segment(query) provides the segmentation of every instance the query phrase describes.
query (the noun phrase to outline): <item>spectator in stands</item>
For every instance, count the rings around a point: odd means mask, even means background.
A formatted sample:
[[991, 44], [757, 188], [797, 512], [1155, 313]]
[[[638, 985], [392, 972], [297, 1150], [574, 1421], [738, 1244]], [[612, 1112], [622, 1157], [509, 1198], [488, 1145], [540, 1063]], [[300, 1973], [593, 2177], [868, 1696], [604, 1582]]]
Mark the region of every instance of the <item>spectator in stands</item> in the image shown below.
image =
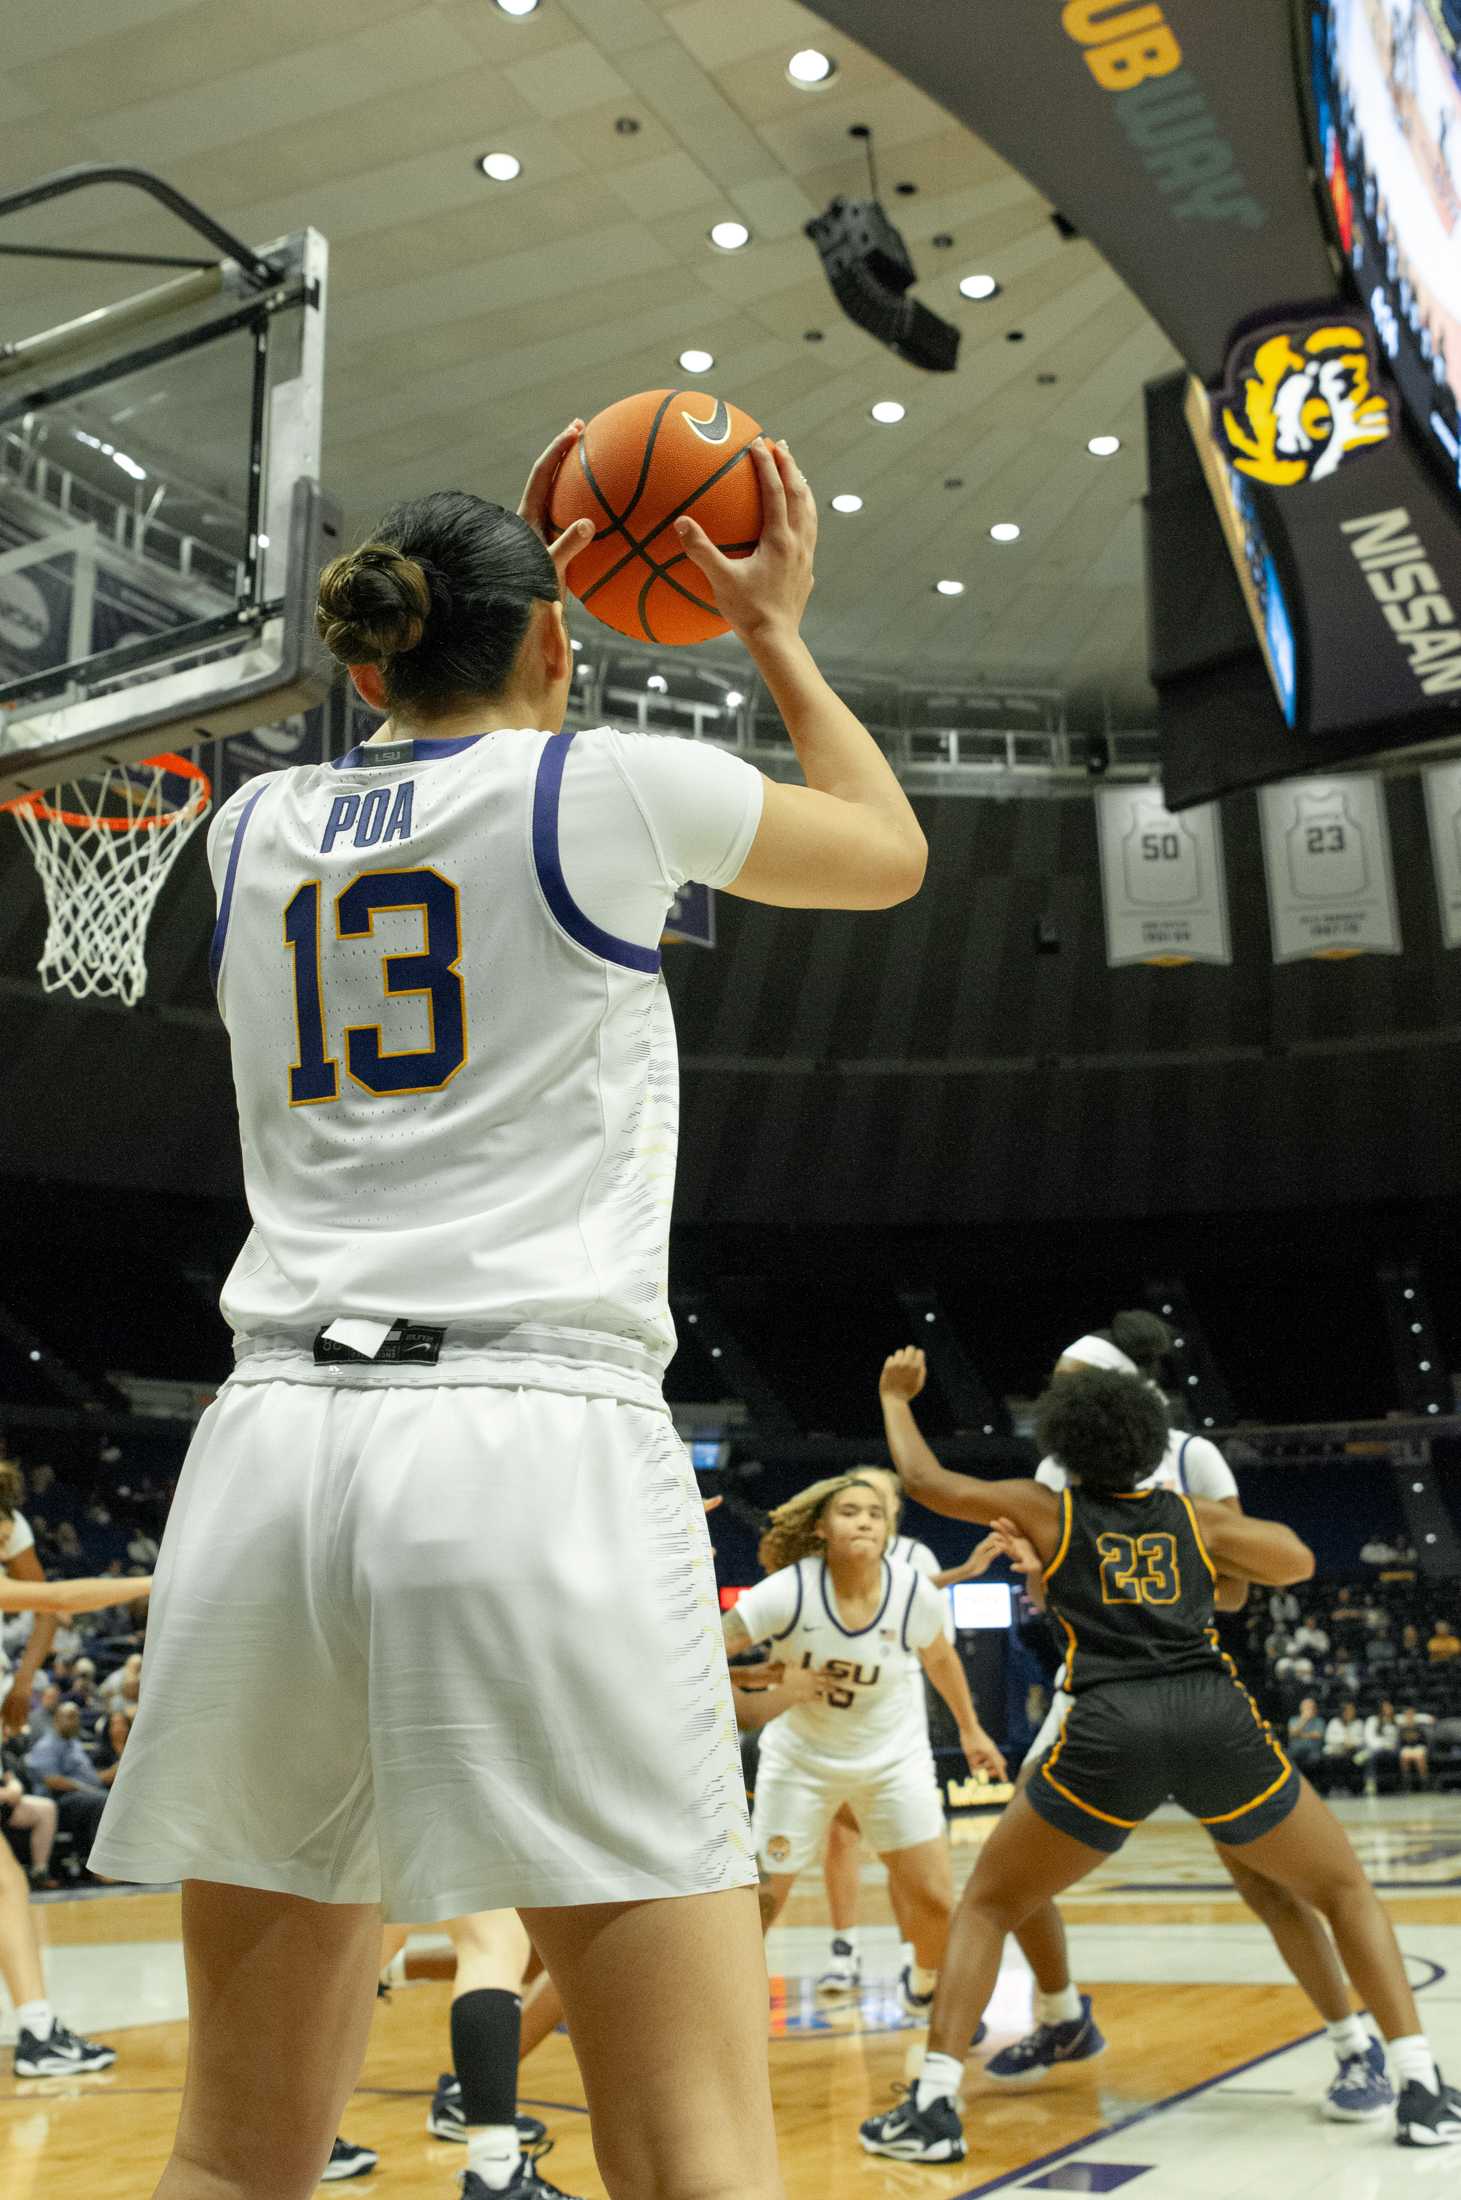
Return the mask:
[[1365, 1719], [1365, 1744], [1368, 1761], [1366, 1766], [1365, 1791], [1367, 1795], [1377, 1794], [1380, 1774], [1388, 1777], [1398, 1767], [1399, 1745], [1399, 1728], [1390, 1699], [1383, 1699], [1378, 1710]]
[[48, 1682], [34, 1693], [27, 1723], [27, 1730], [33, 1743], [49, 1735], [54, 1729], [55, 1715], [62, 1700], [62, 1692], [54, 1682]]
[[1392, 1668], [1397, 1661], [1397, 1652], [1387, 1617], [1381, 1615], [1380, 1624], [1372, 1629], [1365, 1644], [1365, 1660], [1373, 1678], [1382, 1670]]
[[1273, 1667], [1275, 1678], [1281, 1681], [1307, 1686], [1313, 1682], [1315, 1675], [1314, 1660], [1306, 1653], [1280, 1656]]
[[1427, 1644], [1427, 1653], [1431, 1664], [1442, 1663], [1461, 1656], [1461, 1640], [1448, 1620], [1440, 1619], [1435, 1622], [1434, 1630]]
[[159, 1543], [139, 1528], [128, 1542], [127, 1555], [135, 1564], [149, 1569], [159, 1555]]
[[77, 1532], [71, 1521], [63, 1520], [56, 1529], [56, 1543], [60, 1554], [66, 1561], [79, 1561], [83, 1555]]
[[1325, 1722], [1313, 1696], [1305, 1696], [1288, 1723], [1289, 1753], [1294, 1763], [1302, 1773], [1312, 1777], [1323, 1756], [1326, 1732]]
[[1316, 1615], [1308, 1614], [1295, 1632], [1292, 1639], [1293, 1650], [1297, 1653], [1306, 1653], [1317, 1659], [1328, 1655], [1331, 1645], [1330, 1635], [1321, 1626]]
[[43, 1463], [33, 1468], [29, 1476], [29, 1492], [32, 1498], [45, 1494], [54, 1485], [55, 1479], [54, 1469], [49, 1464]]
[[0, 1831], [8, 1835], [26, 1835], [28, 1840], [27, 1872], [32, 1892], [55, 1889], [60, 1883], [50, 1871], [50, 1859], [58, 1822], [58, 1806], [54, 1798], [29, 1794], [7, 1750], [0, 1765]]
[[109, 1787], [113, 1784], [135, 1716], [135, 1706], [113, 1711], [106, 1720], [93, 1760], [96, 1771], [103, 1785]]
[[100, 1693], [107, 1711], [124, 1707], [129, 1704], [134, 1707], [139, 1699], [142, 1658], [140, 1653], [134, 1653], [101, 1684]]
[[1352, 1795], [1360, 1793], [1364, 1783], [1368, 1759], [1364, 1724], [1359, 1718], [1356, 1704], [1351, 1700], [1344, 1703], [1340, 1714], [1329, 1721], [1325, 1734], [1323, 1762], [1327, 1787], [1341, 1782]]
[[1357, 1654], [1357, 1647], [1341, 1649], [1323, 1668], [1331, 1702], [1336, 1696], [1342, 1701], [1348, 1697], [1358, 1697], [1362, 1683], [1362, 1673]]
[[1418, 1712], [1413, 1705], [1402, 1709], [1398, 1722], [1398, 1762], [1402, 1792], [1409, 1792], [1413, 1784], [1424, 1790], [1429, 1784], [1428, 1741], [1434, 1721], [1429, 1714]]
[[1338, 1631], [1363, 1624], [1364, 1609], [1352, 1601], [1349, 1587], [1340, 1587], [1330, 1614], [1331, 1630]]
[[1417, 1667], [1424, 1661], [1424, 1649], [1418, 1629], [1413, 1623], [1408, 1623], [1402, 1628], [1401, 1647], [1401, 1657], [1402, 1663]]
[[82, 1714], [83, 1727], [93, 1723], [101, 1714], [103, 1707], [97, 1685], [95, 1663], [90, 1657], [82, 1656], [75, 1660], [69, 1685], [62, 1687], [65, 1699], [76, 1703]]
[[1290, 1589], [1274, 1589], [1268, 1597], [1268, 1610], [1274, 1626], [1290, 1630], [1300, 1619], [1300, 1606], [1296, 1595]]
[[61, 1703], [56, 1710], [54, 1731], [29, 1750], [26, 1759], [28, 1774], [56, 1799], [60, 1829], [72, 1836], [80, 1862], [86, 1863], [106, 1801], [107, 1790], [80, 1741], [80, 1715], [74, 1705]]

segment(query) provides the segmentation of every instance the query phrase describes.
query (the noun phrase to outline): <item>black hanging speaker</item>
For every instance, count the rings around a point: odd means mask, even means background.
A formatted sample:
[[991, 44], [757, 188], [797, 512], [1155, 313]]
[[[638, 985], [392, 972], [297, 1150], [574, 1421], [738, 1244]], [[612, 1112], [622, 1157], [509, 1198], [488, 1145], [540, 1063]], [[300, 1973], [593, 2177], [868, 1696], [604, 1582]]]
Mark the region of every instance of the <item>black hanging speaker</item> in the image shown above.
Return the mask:
[[951, 372], [956, 368], [961, 332], [905, 294], [917, 277], [906, 243], [877, 200], [839, 198], [834, 198], [826, 212], [805, 225], [805, 232], [817, 246], [826, 276], [847, 317], [912, 364], [932, 372]]

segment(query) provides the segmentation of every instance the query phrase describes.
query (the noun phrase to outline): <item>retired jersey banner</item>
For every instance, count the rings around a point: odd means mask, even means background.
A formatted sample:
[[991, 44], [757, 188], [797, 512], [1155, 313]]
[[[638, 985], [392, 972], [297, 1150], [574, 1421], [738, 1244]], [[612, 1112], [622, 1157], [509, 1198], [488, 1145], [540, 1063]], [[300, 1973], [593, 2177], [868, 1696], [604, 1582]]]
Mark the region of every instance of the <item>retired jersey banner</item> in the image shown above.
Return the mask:
[[1108, 963], [1113, 968], [1139, 963], [1167, 967], [1196, 962], [1229, 964], [1231, 955], [1219, 812], [1214, 804], [1171, 813], [1154, 787], [1106, 786], [1098, 792], [1096, 807], [1103, 889]]
[[1447, 948], [1461, 947], [1461, 763], [1437, 764], [1424, 771], [1423, 776], [1443, 942]]
[[1274, 956], [1278, 963], [1307, 958], [1340, 959], [1362, 953], [1399, 953], [1401, 949], [1386, 812], [1380, 778], [1372, 773], [1287, 780], [1262, 789], [1259, 796]]
[[662, 939], [665, 944], [693, 944], [708, 948], [716, 945], [715, 898], [713, 890], [702, 883], [687, 881], [669, 910]]

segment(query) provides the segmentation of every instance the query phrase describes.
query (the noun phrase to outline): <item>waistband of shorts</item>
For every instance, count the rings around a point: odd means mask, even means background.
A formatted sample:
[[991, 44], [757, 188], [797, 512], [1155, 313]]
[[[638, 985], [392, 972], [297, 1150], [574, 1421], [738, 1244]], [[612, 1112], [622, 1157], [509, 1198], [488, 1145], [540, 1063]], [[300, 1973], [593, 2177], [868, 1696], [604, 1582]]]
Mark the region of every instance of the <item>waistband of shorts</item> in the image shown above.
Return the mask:
[[431, 1366], [400, 1362], [334, 1361], [321, 1366], [314, 1359], [314, 1342], [322, 1323], [303, 1330], [258, 1331], [235, 1337], [233, 1382], [287, 1380], [326, 1386], [365, 1387], [422, 1387], [485, 1384], [502, 1387], [547, 1389], [575, 1395], [606, 1396], [666, 1413], [660, 1360], [630, 1339], [539, 1325], [445, 1323], [438, 1358]]

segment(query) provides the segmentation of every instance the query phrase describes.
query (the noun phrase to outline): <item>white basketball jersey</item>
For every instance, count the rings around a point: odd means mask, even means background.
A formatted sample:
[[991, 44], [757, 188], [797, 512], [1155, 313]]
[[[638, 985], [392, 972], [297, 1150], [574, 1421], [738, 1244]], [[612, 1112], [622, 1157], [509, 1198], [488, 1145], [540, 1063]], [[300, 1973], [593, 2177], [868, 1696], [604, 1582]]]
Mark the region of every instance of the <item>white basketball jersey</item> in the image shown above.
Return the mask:
[[825, 1698], [792, 1708], [764, 1730], [761, 1747], [775, 1752], [780, 1729], [822, 1757], [840, 1762], [877, 1760], [928, 1744], [922, 1701], [913, 1706], [910, 1683], [920, 1675], [917, 1653], [939, 1638], [943, 1627], [942, 1600], [925, 1579], [902, 1560], [882, 1560], [884, 1592], [878, 1612], [866, 1628], [852, 1631], [842, 1624], [824, 1560], [812, 1556], [767, 1577], [742, 1596], [735, 1607], [755, 1641], [769, 1640], [773, 1655], [788, 1664], [824, 1670], [838, 1683]]
[[[1170, 1433], [1162, 1462], [1138, 1487], [1161, 1489], [1219, 1501], [1237, 1496], [1236, 1479], [1218, 1447], [1206, 1438], [1173, 1429]], [[1034, 1478], [1057, 1493], [1065, 1488], [1068, 1479], [1065, 1467], [1053, 1455], [1041, 1461]]]
[[[665, 1283], [678, 1114], [677, 1053], [657, 942], [659, 922], [678, 884], [633, 790], [634, 739], [601, 729], [580, 735], [568, 786], [597, 805], [599, 839], [629, 848], [635, 830], [656, 860], [622, 855], [620, 889], [647, 884], [657, 911], [649, 946], [609, 934], [576, 902], [559, 843], [571, 735], [520, 731], [358, 748], [336, 763], [290, 769], [250, 782], [222, 811], [209, 845], [220, 903], [213, 967], [232, 1052], [252, 1232], [224, 1288], [222, 1307], [243, 1347], [308, 1346], [319, 1328], [338, 1321], [446, 1325], [487, 1348], [620, 1369], [631, 1394], [654, 1396], [675, 1342]], [[759, 776], [738, 761], [679, 742], [657, 742], [689, 791], [721, 822], [722, 881], [739, 870], [759, 819]]]

